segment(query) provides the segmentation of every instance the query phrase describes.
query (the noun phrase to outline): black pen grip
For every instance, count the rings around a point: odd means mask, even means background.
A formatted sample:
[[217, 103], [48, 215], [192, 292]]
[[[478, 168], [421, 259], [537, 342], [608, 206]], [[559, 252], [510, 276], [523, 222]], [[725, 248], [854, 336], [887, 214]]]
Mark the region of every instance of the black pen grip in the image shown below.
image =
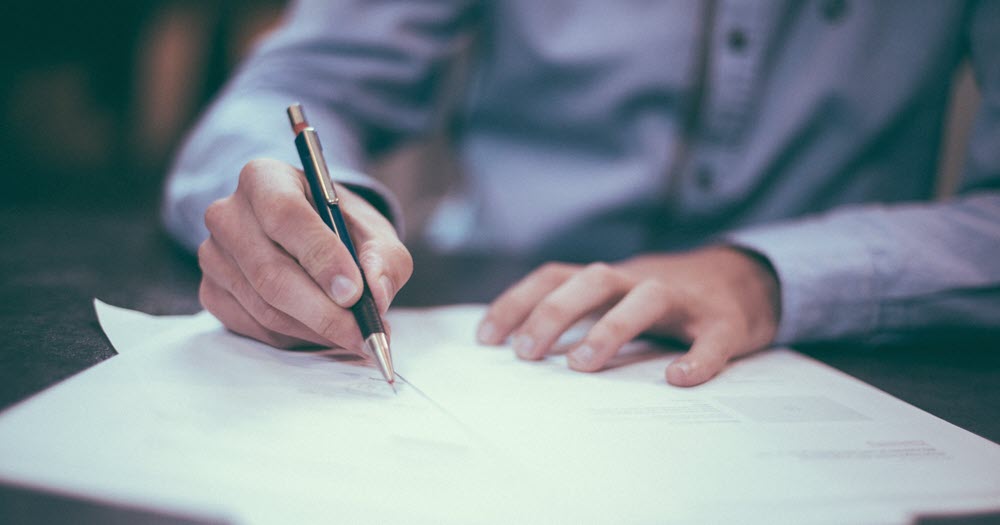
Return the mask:
[[351, 308], [352, 311], [361, 331], [363, 338], [366, 339], [374, 333], [386, 333], [375, 302], [367, 283], [365, 283], [362, 296]]
[[358, 255], [351, 239], [342, 213], [338, 205], [326, 206], [329, 211], [339, 237], [352, 256], [361, 275], [363, 288], [361, 297], [351, 308], [365, 340], [373, 333], [384, 333], [384, 327], [366, 277], [360, 263]]

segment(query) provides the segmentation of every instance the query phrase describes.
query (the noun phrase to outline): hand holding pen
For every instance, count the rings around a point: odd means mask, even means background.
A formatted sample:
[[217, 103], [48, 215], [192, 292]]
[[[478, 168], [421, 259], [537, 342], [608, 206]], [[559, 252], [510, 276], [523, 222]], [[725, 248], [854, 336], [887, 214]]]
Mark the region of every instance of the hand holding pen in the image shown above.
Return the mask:
[[198, 256], [203, 274], [199, 294], [203, 306], [215, 315], [228, 329], [278, 347], [337, 346], [362, 351], [366, 344], [351, 308], [362, 296], [363, 286], [359, 262], [370, 287], [371, 296], [379, 313], [384, 313], [397, 292], [408, 280], [412, 272], [412, 259], [389, 221], [367, 201], [343, 187], [336, 187], [345, 222], [357, 249], [356, 260], [340, 239], [323, 221], [312, 203], [305, 174], [290, 165], [274, 160], [260, 159], [249, 162], [240, 172], [239, 183], [234, 193], [209, 205], [204, 219], [211, 236], [199, 247]]

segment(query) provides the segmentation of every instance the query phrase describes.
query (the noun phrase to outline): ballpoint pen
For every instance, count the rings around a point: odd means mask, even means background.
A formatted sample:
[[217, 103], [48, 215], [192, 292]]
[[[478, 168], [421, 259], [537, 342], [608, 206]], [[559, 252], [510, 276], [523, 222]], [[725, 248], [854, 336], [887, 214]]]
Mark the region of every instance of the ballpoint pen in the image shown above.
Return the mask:
[[293, 131], [296, 135], [295, 142], [312, 195], [316, 209], [323, 221], [339, 238], [350, 253], [361, 274], [363, 287], [362, 296], [351, 308], [362, 334], [366, 348], [373, 354], [386, 381], [395, 389], [394, 383], [395, 379], [390, 350], [384, 327], [353, 243], [350, 236], [341, 210], [339, 197], [331, 180], [318, 135], [313, 127], [309, 125], [301, 105], [297, 103], [288, 107], [287, 112]]

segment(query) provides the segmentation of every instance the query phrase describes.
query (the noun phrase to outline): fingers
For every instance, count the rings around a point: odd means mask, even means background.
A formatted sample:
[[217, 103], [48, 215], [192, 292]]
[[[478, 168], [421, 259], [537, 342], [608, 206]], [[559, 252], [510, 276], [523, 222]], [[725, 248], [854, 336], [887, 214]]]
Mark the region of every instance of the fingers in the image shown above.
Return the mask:
[[637, 285], [603, 316], [591, 328], [579, 346], [567, 354], [568, 365], [574, 370], [592, 372], [600, 370], [625, 344], [646, 331], [653, 325], [672, 315], [667, 287], [657, 281], [647, 280]]
[[534, 360], [541, 359], [563, 333], [579, 320], [593, 312], [601, 310], [608, 304], [620, 299], [630, 286], [626, 278], [606, 264], [592, 264], [577, 272], [536, 304], [512, 340], [515, 353], [523, 359]]
[[342, 307], [349, 307], [357, 301], [361, 294], [361, 277], [352, 256], [334, 232], [323, 222], [305, 193], [305, 187], [298, 172], [290, 166], [283, 163], [269, 161], [252, 161], [241, 171], [239, 194], [245, 195], [253, 215], [257, 220], [265, 235], [283, 248], [298, 263], [329, 297]]
[[[283, 344], [276, 344], [270, 340], [264, 341], [278, 347], [301, 346], [306, 343], [329, 347], [335, 343], [320, 336], [287, 314], [275, 308], [261, 298], [242, 274], [234, 261], [220, 249], [214, 239], [210, 237], [198, 249], [198, 260], [203, 273], [202, 292], [209, 292], [209, 302], [202, 305], [233, 330], [245, 335], [256, 336], [248, 332], [247, 323], [240, 319], [245, 314], [259, 327], [252, 332], [260, 333], [261, 329], [271, 334], [281, 334], [289, 337], [282, 339]], [[231, 319], [239, 322], [242, 330], [225, 322]], [[228, 296], [215, 300], [218, 296]]]
[[362, 341], [352, 314], [332, 302], [327, 295], [296, 261], [278, 248], [263, 233], [248, 220], [242, 222], [242, 238], [234, 243], [232, 238], [219, 240], [233, 257], [246, 279], [257, 293], [267, 304], [297, 320], [325, 339], [350, 349], [360, 348]]
[[[271, 160], [258, 160], [249, 162], [240, 173], [239, 185], [233, 195], [215, 202], [206, 210], [205, 223], [211, 235], [198, 251], [203, 273], [203, 293], [206, 307], [233, 330], [273, 343], [309, 342], [357, 349], [362, 346], [361, 336], [352, 313], [348, 310], [362, 295], [361, 271], [347, 247], [316, 213], [301, 172], [284, 163]], [[359, 261], [369, 275], [377, 306], [384, 312], [400, 287], [408, 280], [412, 272], [412, 258], [399, 240], [392, 225], [370, 204], [346, 189], [340, 188], [342, 211], [357, 245], [361, 246]]]
[[779, 308], [774, 299], [777, 285], [775, 276], [761, 270], [757, 262], [729, 248], [709, 248], [679, 254], [648, 254], [611, 266], [596, 264], [585, 267], [551, 264], [532, 274], [506, 292], [492, 304], [479, 328], [477, 337], [482, 343], [497, 344], [513, 333], [513, 345], [519, 356], [528, 359], [540, 359], [572, 324], [586, 315], [605, 312], [587, 334], [581, 344], [567, 355], [568, 366], [579, 371], [600, 371], [625, 343], [644, 333], [662, 335], [693, 342], [688, 353], [671, 364], [665, 372], [667, 380], [674, 385], [689, 386], [703, 383], [721, 371], [731, 357], [765, 347], [771, 343], [777, 330]]
[[[295, 181], [276, 179], [259, 180], [247, 175], [251, 203], [265, 233], [285, 249], [327, 293], [340, 307], [350, 307], [360, 298], [362, 291], [361, 273], [347, 248], [320, 218], [304, 195], [298, 172], [286, 166], [295, 176]], [[357, 250], [359, 260], [379, 311], [385, 313], [399, 289], [410, 279], [413, 267], [412, 257], [399, 239], [392, 224], [368, 202], [338, 184], [337, 188], [341, 201], [341, 209]]]
[[745, 353], [748, 349], [737, 352], [741, 347], [740, 336], [742, 332], [730, 329], [723, 325], [716, 325], [700, 334], [695, 338], [688, 352], [671, 363], [667, 368], [665, 374], [668, 382], [677, 386], [694, 386], [705, 382], [712, 378], [721, 371], [732, 356], [738, 353]]
[[199, 298], [203, 306], [217, 318], [230, 330], [239, 334], [247, 336], [279, 348], [290, 348], [301, 346], [304, 342], [289, 336], [267, 329], [254, 319], [240, 304], [232, 295], [211, 280], [202, 280], [199, 291]]
[[[206, 224], [221, 250], [227, 253], [260, 298], [270, 306], [296, 320], [324, 339], [344, 347], [354, 349], [362, 347], [361, 335], [351, 313], [336, 305], [310, 275], [284, 250], [268, 237], [260, 225], [252, 207], [241, 191], [215, 203], [206, 211]], [[254, 304], [245, 303], [243, 308], [250, 310]]]
[[[411, 277], [413, 269], [413, 258], [400, 240], [392, 223], [370, 203], [345, 187], [336, 184], [341, 201], [341, 209], [357, 251], [358, 259], [371, 292], [379, 310], [382, 314], [386, 312], [395, 296]], [[356, 285], [361, 286], [360, 273], [352, 258], [344, 258], [350, 265], [350, 273], [357, 276]], [[346, 252], [346, 248], [341, 243], [340, 247]]]
[[343, 209], [346, 221], [358, 251], [358, 258], [376, 303], [381, 313], [386, 312], [395, 296], [413, 274], [413, 260], [411, 255], [399, 239], [393, 226], [389, 220], [364, 199], [349, 190], [338, 185], [338, 192], [344, 204]]
[[477, 339], [484, 344], [500, 344], [518, 327], [526, 320], [539, 301], [560, 285], [576, 271], [574, 266], [557, 263], [549, 263], [533, 272], [499, 296], [490, 306], [477, 331]]
[[394, 234], [391, 239], [383, 237], [366, 240], [359, 247], [359, 259], [372, 294], [380, 313], [385, 314], [398, 291], [411, 277], [413, 269], [413, 260], [409, 252]]

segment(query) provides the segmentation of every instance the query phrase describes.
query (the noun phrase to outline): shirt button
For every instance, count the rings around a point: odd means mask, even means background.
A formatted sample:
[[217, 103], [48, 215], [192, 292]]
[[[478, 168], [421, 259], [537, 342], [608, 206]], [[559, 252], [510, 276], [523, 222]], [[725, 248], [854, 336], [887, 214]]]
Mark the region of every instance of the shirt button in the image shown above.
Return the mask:
[[823, 0], [820, 5], [820, 11], [824, 19], [828, 22], [833, 23], [839, 21], [846, 14], [848, 6], [847, 4], [847, 0]]
[[715, 181], [715, 177], [711, 168], [706, 165], [702, 165], [695, 172], [694, 180], [696, 187], [703, 191], [707, 192], [713, 189]]
[[734, 52], [741, 52], [747, 47], [748, 41], [746, 34], [743, 30], [736, 28], [730, 30], [727, 36], [727, 44], [729, 49]]

